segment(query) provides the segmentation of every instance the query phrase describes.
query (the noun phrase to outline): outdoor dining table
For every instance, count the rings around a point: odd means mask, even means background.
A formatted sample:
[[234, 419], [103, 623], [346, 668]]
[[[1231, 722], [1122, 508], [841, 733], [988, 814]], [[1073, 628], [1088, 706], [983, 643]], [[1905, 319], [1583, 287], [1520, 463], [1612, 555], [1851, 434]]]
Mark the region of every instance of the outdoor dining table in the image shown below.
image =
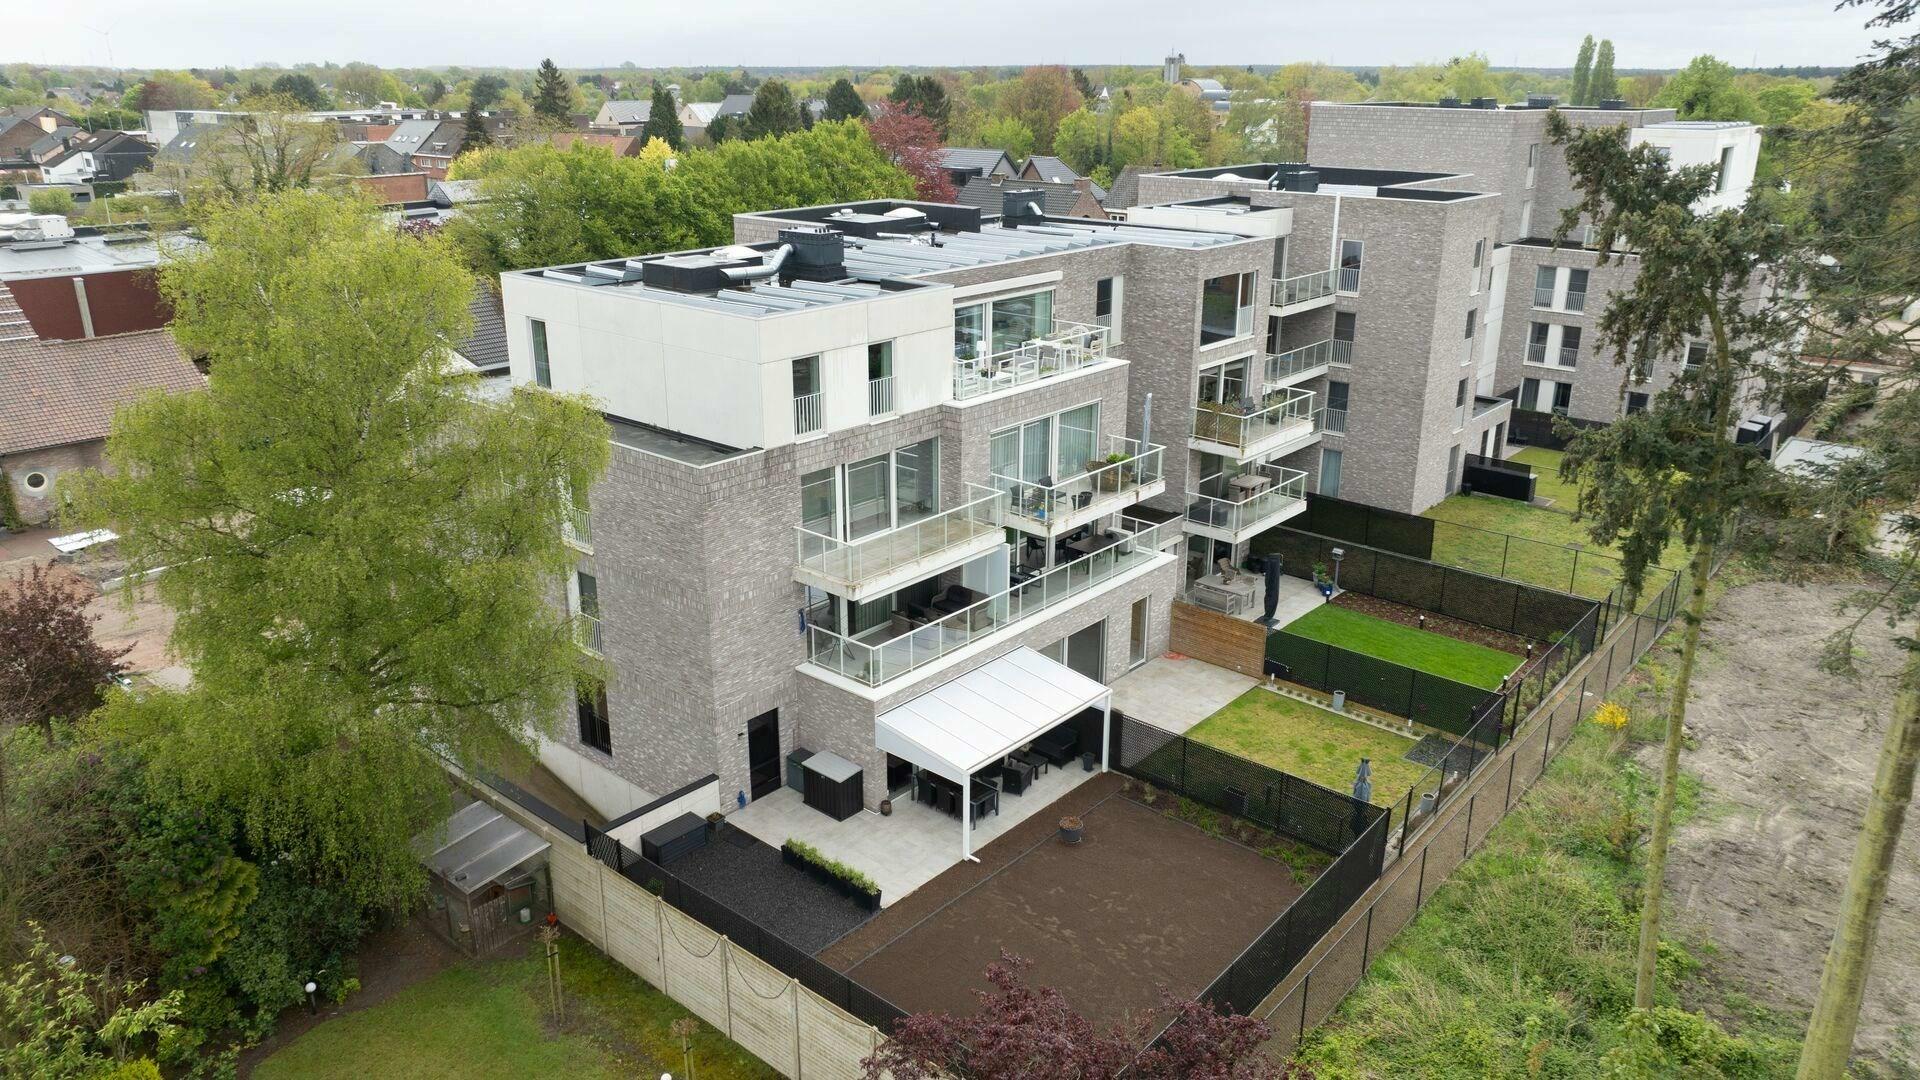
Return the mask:
[[1047, 773], [1050, 767], [1050, 762], [1042, 756], [1031, 751], [1023, 750], [1010, 755], [1012, 759], [1028, 766], [1032, 769], [1032, 777], [1036, 778]]
[[978, 822], [986, 811], [997, 815], [999, 809], [998, 804], [999, 788], [989, 783], [975, 781], [972, 786], [970, 804], [972, 821]]

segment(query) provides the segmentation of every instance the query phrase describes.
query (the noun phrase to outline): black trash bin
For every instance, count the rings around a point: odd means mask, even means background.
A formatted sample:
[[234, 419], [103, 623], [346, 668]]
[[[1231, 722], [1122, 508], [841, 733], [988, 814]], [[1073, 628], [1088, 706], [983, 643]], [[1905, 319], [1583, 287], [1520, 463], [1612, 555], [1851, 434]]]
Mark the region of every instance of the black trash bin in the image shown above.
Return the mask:
[[1094, 772], [1098, 763], [1098, 755], [1090, 751], [1080, 754], [1083, 771], [1088, 772]]

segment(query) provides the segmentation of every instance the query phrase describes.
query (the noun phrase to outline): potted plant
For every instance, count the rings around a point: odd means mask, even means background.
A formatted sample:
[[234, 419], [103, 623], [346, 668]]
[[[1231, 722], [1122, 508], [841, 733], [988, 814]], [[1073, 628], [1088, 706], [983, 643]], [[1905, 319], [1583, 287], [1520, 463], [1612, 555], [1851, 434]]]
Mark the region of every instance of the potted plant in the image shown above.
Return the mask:
[[1059, 834], [1062, 840], [1069, 844], [1078, 844], [1081, 840], [1084, 829], [1084, 821], [1078, 816], [1069, 815], [1061, 818], [1059, 822]]
[[1125, 464], [1132, 459], [1133, 454], [1117, 451], [1108, 454], [1103, 461], [1088, 462], [1089, 472], [1097, 472], [1099, 489], [1110, 492], [1119, 491], [1124, 483], [1131, 483], [1135, 469]]
[[1324, 597], [1330, 599], [1334, 591], [1334, 587], [1331, 580], [1327, 574], [1327, 569], [1324, 562], [1316, 561], [1312, 569], [1314, 583]]

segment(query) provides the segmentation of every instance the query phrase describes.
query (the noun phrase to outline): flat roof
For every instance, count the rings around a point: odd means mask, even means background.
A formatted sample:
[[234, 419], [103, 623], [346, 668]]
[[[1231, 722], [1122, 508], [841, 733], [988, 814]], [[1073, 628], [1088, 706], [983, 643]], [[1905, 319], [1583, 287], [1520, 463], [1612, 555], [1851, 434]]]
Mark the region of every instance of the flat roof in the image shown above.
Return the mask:
[[656, 259], [738, 254], [742, 258], [762, 258], [775, 245], [738, 246], [516, 271], [515, 275], [597, 289], [612, 289], [620, 295], [753, 318], [874, 299], [884, 294], [918, 286], [903, 282], [846, 281], [834, 282], [765, 279], [710, 291], [688, 292], [646, 285], [641, 278], [643, 264]]
[[1726, 120], [1673, 120], [1644, 125], [1642, 130], [1676, 129], [1705, 130], [1748, 128], [1759, 126], [1750, 122]]
[[[9, 242], [0, 245], [0, 280], [156, 267], [160, 258], [160, 243], [144, 231], [108, 234], [88, 233], [58, 240]], [[191, 242], [177, 237], [167, 242], [170, 248]]]
[[609, 414], [603, 415], [610, 428], [610, 438], [614, 443], [696, 467], [712, 465], [751, 453], [753, 449], [737, 448]]
[[846, 237], [844, 261], [849, 271], [857, 275], [912, 276], [982, 266], [1076, 250], [1127, 244], [1198, 250], [1246, 242], [1246, 238], [1224, 233], [1076, 219], [1047, 218], [1035, 223], [1011, 226], [995, 222], [983, 225], [978, 232], [924, 233], [909, 239]]
[[[1192, 179], [1212, 180], [1227, 184], [1256, 184], [1264, 186], [1278, 178], [1310, 172], [1316, 175], [1316, 186], [1313, 190], [1289, 192], [1304, 195], [1318, 194], [1351, 197], [1371, 197], [1417, 201], [1451, 202], [1478, 197], [1482, 192], [1409, 186], [1460, 177], [1459, 173], [1315, 165], [1311, 163], [1256, 162], [1185, 170], [1174, 170], [1151, 174]], [[1282, 186], [1269, 190], [1290, 191]]]

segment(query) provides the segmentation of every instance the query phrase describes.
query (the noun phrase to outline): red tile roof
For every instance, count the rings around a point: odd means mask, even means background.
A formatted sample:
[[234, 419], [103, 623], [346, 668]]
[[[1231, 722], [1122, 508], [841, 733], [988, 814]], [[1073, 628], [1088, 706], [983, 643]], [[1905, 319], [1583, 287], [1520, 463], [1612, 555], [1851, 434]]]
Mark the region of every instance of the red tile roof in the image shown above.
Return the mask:
[[154, 330], [62, 342], [0, 337], [0, 455], [105, 438], [115, 409], [151, 390], [178, 392], [204, 388], [205, 377], [180, 353], [168, 330]]
[[353, 178], [355, 183], [365, 188], [384, 205], [392, 206], [404, 203], [425, 201], [428, 197], [428, 182], [430, 178], [425, 171], [393, 174], [360, 176]]

